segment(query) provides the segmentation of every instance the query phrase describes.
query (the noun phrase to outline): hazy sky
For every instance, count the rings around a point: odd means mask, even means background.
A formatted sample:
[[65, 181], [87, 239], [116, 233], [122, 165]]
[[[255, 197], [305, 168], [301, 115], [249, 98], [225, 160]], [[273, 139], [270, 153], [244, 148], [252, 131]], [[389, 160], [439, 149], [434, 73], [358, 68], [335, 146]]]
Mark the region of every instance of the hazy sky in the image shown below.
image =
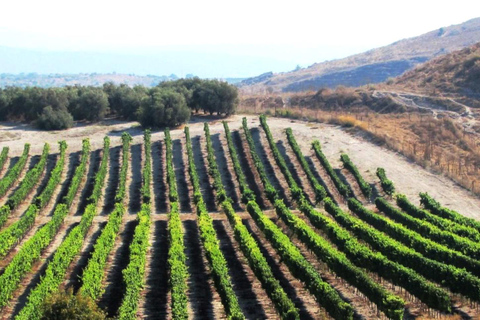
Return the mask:
[[480, 1], [469, 0], [443, 1], [406, 0], [400, 1], [376, 1], [372, 0], [354, 1], [278, 1], [245, 0], [241, 1], [209, 0], [152, 1], [142, 0], [129, 1], [97, 0], [70, 1], [60, 0], [19, 0], [15, 1], [3, 1], [0, 13], [0, 46], [4, 46], [48, 50], [100, 51], [140, 53], [174, 48], [261, 56], [281, 60], [296, 61], [304, 66], [311, 63], [345, 56], [388, 44], [401, 39], [418, 35], [441, 27], [460, 23], [480, 15]]

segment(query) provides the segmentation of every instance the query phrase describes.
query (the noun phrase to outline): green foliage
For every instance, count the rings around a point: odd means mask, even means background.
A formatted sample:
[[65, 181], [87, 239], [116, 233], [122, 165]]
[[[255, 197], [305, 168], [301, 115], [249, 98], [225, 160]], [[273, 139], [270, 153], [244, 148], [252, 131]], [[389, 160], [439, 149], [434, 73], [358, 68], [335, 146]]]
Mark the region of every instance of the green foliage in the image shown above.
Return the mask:
[[3, 168], [4, 164], [5, 164], [8, 157], [9, 147], [3, 147], [1, 152], [0, 155], [0, 172]]
[[355, 178], [362, 192], [366, 198], [367, 200], [371, 198], [372, 193], [372, 189], [370, 185], [364, 180], [361, 174], [358, 170], [354, 163], [352, 162], [347, 154], [341, 154], [340, 160], [341, 160], [345, 168], [352, 173], [352, 174]]
[[380, 180], [382, 188], [387, 195], [393, 195], [394, 191], [395, 193], [395, 188], [393, 182], [386, 177], [386, 174], [384, 169], [382, 168], [377, 168], [376, 174]]
[[59, 157], [55, 166], [51, 173], [48, 181], [46, 186], [39, 196], [35, 198], [35, 205], [39, 208], [43, 208], [47, 204], [56, 188], [59, 184], [64, 167], [66, 150], [67, 149], [67, 145], [66, 141], [59, 141]]
[[423, 220], [427, 221], [443, 230], [448, 231], [477, 242], [480, 242], [480, 232], [476, 229], [470, 226], [465, 226], [450, 220], [435, 215], [426, 210], [417, 207], [410, 202], [405, 195], [401, 195], [397, 194], [396, 199], [397, 204], [400, 208], [413, 217]]
[[[94, 202], [87, 205], [82, 216], [80, 223], [73, 228], [55, 252], [54, 256], [48, 264], [44, 275], [38, 284], [30, 293], [26, 304], [16, 317], [16, 319], [37, 319], [42, 317], [42, 310], [39, 308], [45, 299], [53, 293], [57, 292], [64, 278], [70, 264], [81, 249], [83, 245], [84, 239], [97, 213], [97, 203]], [[109, 139], [105, 139], [102, 160], [100, 161], [108, 163], [109, 151]], [[103, 184], [105, 179], [95, 180], [95, 184]], [[101, 175], [103, 174], [100, 170], [97, 174]], [[100, 163], [100, 168], [103, 166]]]
[[[25, 234], [34, 224], [36, 216], [41, 208], [43, 208], [49, 199], [55, 188], [58, 184], [64, 165], [66, 146], [66, 142], [64, 141], [59, 142], [60, 148], [60, 156], [55, 167], [52, 171], [46, 187], [42, 192], [27, 209], [20, 219], [13, 223], [7, 228], [0, 232], [0, 257], [4, 257], [11, 249]], [[0, 210], [0, 216], [2, 216], [1, 209]]]
[[23, 152], [21, 156], [15, 165], [10, 169], [8, 171], [5, 175], [0, 181], [0, 197], [4, 196], [8, 190], [19, 177], [20, 174], [26, 164], [30, 148], [30, 144], [26, 143]]
[[321, 149], [320, 143], [317, 139], [312, 143], [312, 147], [314, 150], [316, 155], [320, 162], [331, 178], [333, 182], [338, 190], [340, 194], [347, 198], [351, 195], [351, 191], [349, 187], [342, 182], [336, 173], [333, 169], [328, 160]]
[[[374, 249], [380, 252], [390, 259], [414, 270], [428, 279], [436, 282], [448, 288], [453, 292], [459, 293], [475, 301], [480, 301], [480, 279], [463, 269], [458, 268], [448, 264], [427, 258], [413, 249], [393, 239], [359, 219], [336, 210], [332, 210], [329, 206], [324, 207], [334, 218], [339, 224], [356, 235], [358, 239], [366, 242]], [[354, 213], [369, 212], [357, 200], [349, 199], [349, 207]]]
[[461, 253], [468, 257], [478, 260], [480, 256], [480, 247], [477, 242], [461, 237], [455, 234], [437, 227], [426, 221], [420, 219], [414, 218], [389, 204], [384, 198], [377, 198], [375, 201], [378, 209], [385, 213], [388, 217], [425, 238], [430, 239], [436, 243]]
[[[0, 308], [4, 307], [8, 302], [16, 288], [18, 287], [25, 274], [31, 271], [34, 262], [40, 258], [41, 254], [54, 238], [68, 213], [70, 204], [63, 203], [56, 206], [51, 220], [42, 227], [21, 247], [8, 266], [4, 269], [4, 273], [0, 277], [0, 286], [3, 290], [0, 290]], [[90, 154], [90, 144], [88, 139], [84, 139], [82, 147], [82, 155], [79, 166], [76, 168], [74, 176], [72, 180], [79, 179], [85, 174], [87, 161]], [[78, 185], [71, 183], [68, 192], [76, 193], [78, 189]], [[73, 189], [75, 191], [69, 191]]]
[[219, 170], [215, 159], [215, 155], [211, 139], [210, 134], [208, 123], [204, 123], [204, 130], [206, 139], [207, 153], [207, 158], [209, 166], [208, 172], [212, 177], [214, 181], [213, 187], [216, 192], [216, 199], [219, 204], [227, 200], [227, 195], [225, 189], [223, 188], [223, 184]]
[[46, 130], [61, 130], [71, 128], [74, 124], [73, 120], [73, 116], [69, 113], [67, 109], [53, 110], [52, 106], [48, 106], [43, 109], [41, 114], [37, 120], [36, 119], [36, 124], [39, 129]]
[[[14, 194], [10, 197], [6, 204], [12, 210], [16, 208], [25, 198], [32, 190], [35, 186], [39, 180], [44, 170], [45, 170], [50, 148], [49, 144], [45, 143], [42, 154], [39, 161], [35, 166], [35, 167], [27, 172], [19, 187], [15, 190]], [[0, 218], [0, 220], [0, 226], [2, 223]]]
[[269, 180], [261, 159], [255, 151], [255, 145], [251, 134], [247, 124], [247, 119], [244, 117], [242, 120], [242, 125], [250, 151], [256, 169], [264, 186], [265, 192], [268, 199], [273, 203], [278, 197], [277, 192]]
[[[261, 283], [267, 294], [273, 302], [282, 319], [299, 319], [298, 311], [293, 303], [288, 297], [273, 274], [264, 256], [262, 255], [257, 243], [250, 234], [240, 218], [234, 211], [230, 201], [224, 201], [222, 204], [223, 211], [225, 212], [234, 231], [235, 237], [248, 261], [250, 266]], [[234, 169], [237, 177], [242, 195], [242, 202], [247, 203], [250, 201], [255, 201], [255, 197], [252, 190], [247, 185], [245, 176], [242, 170], [235, 147], [234, 147], [231, 135], [227, 122], [223, 122], [227, 140], [230, 157], [234, 165]]]
[[169, 187], [170, 211], [168, 215], [168, 233], [170, 246], [169, 248], [167, 261], [170, 273], [169, 282], [172, 292], [172, 298], [171, 307], [173, 319], [188, 319], [187, 293], [187, 283], [188, 273], [186, 265], [185, 246], [184, 247], [182, 224], [179, 213], [178, 197], [175, 174], [173, 167], [173, 163], [172, 142], [168, 128], [165, 131], [166, 164], [167, 172], [167, 182]]
[[[130, 148], [131, 136], [125, 132], [122, 135], [122, 148], [123, 160], [121, 165], [119, 183], [116, 194], [114, 210], [109, 215], [109, 219], [101, 234], [97, 239], [94, 246], [94, 250], [90, 259], [82, 274], [82, 286], [79, 291], [95, 300], [96, 300], [104, 293], [103, 280], [105, 276], [104, 270], [106, 265], [108, 256], [112, 250], [122, 222], [122, 218], [125, 212], [125, 208], [123, 203], [125, 195], [126, 179], [128, 168], [128, 160]], [[97, 179], [94, 188], [103, 184], [102, 179]], [[92, 199], [99, 199], [99, 197], [95, 197]], [[107, 143], [107, 136], [104, 141]], [[93, 190], [92, 195], [96, 193]]]
[[288, 142], [289, 142], [309, 181], [313, 189], [314, 189], [316, 201], [319, 202], [323, 200], [327, 195], [326, 190], [319, 183], [313, 174], [301, 151], [301, 150], [296, 141], [291, 128], [287, 128], [286, 131]]
[[[445, 246], [428, 239], [424, 238], [419, 234], [406, 228], [402, 225], [385, 218], [361, 206], [359, 202], [353, 199], [349, 199], [349, 208], [356, 213], [358, 217], [379, 230], [381, 230], [393, 238], [403, 243], [407, 246], [417, 251], [427, 257], [441, 262], [451, 264], [461, 268], [465, 268], [480, 276], [480, 262], [477, 261], [459, 252], [452, 250]], [[388, 212], [393, 215], [395, 213], [390, 209], [394, 209], [381, 199], [377, 199], [376, 203], [382, 211]]]
[[73, 93], [68, 108], [72, 114], [75, 120], [83, 120], [94, 121], [103, 120], [109, 109], [108, 97], [106, 93], [101, 88], [95, 87], [77, 87]]
[[[315, 296], [317, 300], [333, 317], [338, 318], [350, 319], [353, 315], [353, 309], [348, 303], [344, 302], [335, 290], [322, 280], [320, 276], [302, 255], [298, 249], [291, 241], [288, 236], [269, 219], [262, 212], [255, 201], [249, 201], [247, 204], [247, 209], [256, 223], [276, 250], [286, 264], [293, 275], [304, 283], [311, 294]], [[265, 169], [256, 152], [253, 140], [247, 126], [246, 117], [243, 120], [243, 126], [247, 139], [252, 157], [259, 160], [254, 162], [255, 166], [262, 177], [262, 182], [264, 183], [265, 193], [272, 203], [280, 205], [283, 201], [278, 199], [278, 195], [274, 187], [268, 192], [269, 186], [268, 177], [266, 176]], [[269, 128], [264, 118], [261, 122], [269, 140], [273, 141]], [[299, 190], [292, 193], [294, 197], [301, 195], [302, 191], [297, 187]], [[297, 184], [293, 179], [288, 179], [289, 183]], [[284, 159], [277, 156], [276, 159]]]
[[[298, 207], [309, 219], [314, 226], [325, 232], [330, 240], [341, 250], [345, 253], [350, 260], [358, 266], [375, 273], [397, 285], [403, 287], [430, 307], [446, 312], [450, 312], [452, 303], [448, 293], [430, 282], [413, 270], [405, 267], [398, 263], [390, 260], [381, 253], [372, 251], [369, 247], [361, 243], [347, 231], [329, 218], [317, 211], [311, 206], [307, 202], [303, 201]], [[330, 198], [327, 198], [323, 201], [328, 212], [334, 211], [338, 215], [343, 213], [340, 207], [336, 206]]]
[[80, 160], [80, 164], [78, 165], [76, 169], [69, 188], [66, 195], [61, 201], [70, 207], [81, 183], [84, 178], [84, 176], [87, 165], [89, 159], [90, 145], [89, 139], [84, 139], [82, 142], [82, 156]]
[[96, 304], [92, 299], [86, 296], [79, 294], [74, 295], [72, 288], [64, 292], [58, 292], [50, 296], [42, 303], [41, 308], [42, 315], [41, 320], [100, 320], [107, 319], [106, 315]]
[[108, 97], [109, 105], [112, 111], [125, 119], [130, 120], [136, 120], [136, 113], [139, 108], [141, 104], [142, 99], [146, 97], [148, 89], [142, 86], [136, 86], [133, 88], [125, 84], [116, 85], [110, 82], [103, 85], [103, 90], [107, 93]]
[[171, 89], [159, 88], [154, 88], [150, 90], [149, 95], [142, 100], [141, 106], [137, 111], [138, 120], [143, 127], [149, 128], [158, 127], [156, 128], [174, 127], [188, 121], [190, 117], [190, 110], [183, 95]]
[[161, 82], [158, 87], [172, 89], [181, 94], [185, 97], [188, 107], [196, 112], [202, 110], [206, 113], [214, 114], [213, 113], [229, 115], [235, 113], [238, 103], [238, 88], [223, 81], [203, 79], [196, 78], [190, 79], [181, 79], [174, 81]]
[[291, 241], [288, 236], [267, 217], [266, 217], [258, 206], [254, 201], [247, 202], [247, 209], [259, 228], [264, 233], [266, 237], [276, 250], [293, 275], [302, 281], [310, 292], [317, 300], [334, 318], [349, 319], [353, 319], [353, 309], [351, 305], [344, 301], [335, 290], [328, 283], [324, 282], [320, 276], [315, 270], [313, 266], [305, 259], [299, 250]]
[[[329, 242], [319, 235], [301, 219], [295, 215], [289, 210], [281, 199], [278, 199], [273, 202], [276, 212], [280, 217], [309, 249], [314, 252], [316, 256], [327, 264], [331, 270], [357, 288], [382, 310], [390, 319], [403, 319], [404, 302], [402, 299], [388, 292], [361, 269], [351, 263], [343, 253], [331, 246]], [[298, 200], [302, 203], [308, 203], [302, 191], [297, 185], [292, 177], [284, 159], [281, 155], [273, 139], [265, 117], [261, 115], [261, 124], [266, 134], [269, 145], [277, 164], [280, 168], [289, 186], [292, 190], [296, 188], [300, 190], [296, 192], [292, 192], [294, 198]], [[293, 136], [292, 131], [287, 129], [287, 134], [291, 143], [296, 151], [303, 159], [296, 141], [292, 140]]]
[[[194, 161], [192, 146], [188, 127], [185, 127], [186, 146], [188, 158], [188, 170], [193, 187], [194, 197], [194, 202], [197, 208], [198, 220], [198, 224], [200, 232], [200, 237], [204, 248], [216, 289], [220, 296], [228, 318], [231, 319], [245, 319], [240, 307], [236, 296], [233, 290], [233, 286], [229, 274], [229, 269], [225, 258], [220, 248], [213, 222], [206, 208], [200, 188], [199, 179]], [[210, 136], [206, 134], [206, 139], [210, 141]], [[211, 148], [209, 152], [213, 151]]]
[[126, 194], [126, 182], [128, 171], [129, 154], [130, 150], [129, 151], [131, 141], [133, 140], [131, 136], [128, 132], [123, 132], [121, 137], [122, 143], [122, 165], [120, 171], [118, 188], [115, 197], [115, 202], [122, 203], [125, 198]]
[[141, 207], [141, 209], [137, 216], [138, 225], [135, 228], [133, 238], [129, 248], [130, 255], [130, 259], [126, 268], [122, 271], [124, 284], [126, 289], [119, 311], [119, 319], [136, 319], [136, 316], [140, 294], [145, 282], [145, 272], [146, 256], [149, 244], [149, 238], [151, 222], [150, 218], [151, 208], [150, 200], [151, 162], [151, 134], [150, 130], [145, 130], [144, 135], [144, 139], [145, 163], [142, 171], [143, 181], [141, 192], [144, 202]]
[[457, 212], [450, 209], [444, 207], [427, 193], [420, 193], [420, 198], [421, 204], [433, 214], [443, 218], [448, 219], [452, 221], [462, 225], [467, 226], [474, 228], [478, 231], [480, 231], [480, 222], [470, 218], [465, 217]]

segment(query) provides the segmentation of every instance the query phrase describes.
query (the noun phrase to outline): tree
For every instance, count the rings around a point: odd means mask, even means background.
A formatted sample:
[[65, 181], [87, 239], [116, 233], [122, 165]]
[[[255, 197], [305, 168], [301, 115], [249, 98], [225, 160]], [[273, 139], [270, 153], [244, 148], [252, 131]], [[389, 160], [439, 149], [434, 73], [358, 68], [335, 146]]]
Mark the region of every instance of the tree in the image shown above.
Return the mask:
[[165, 88], [157, 87], [150, 90], [149, 95], [142, 100], [141, 106], [137, 113], [138, 120], [143, 127], [151, 128], [152, 127], [172, 127], [188, 121], [191, 113], [188, 107], [184, 96], [171, 88]]
[[109, 105], [108, 98], [107, 94], [100, 88], [94, 87], [81, 87], [77, 89], [78, 91], [78, 97], [74, 98], [70, 103], [68, 109], [72, 114], [75, 120], [85, 120], [94, 121], [103, 120], [109, 109]]
[[64, 108], [54, 111], [51, 106], [48, 106], [43, 109], [42, 113], [36, 122], [36, 124], [40, 129], [47, 130], [61, 130], [73, 127], [73, 118], [66, 108]]

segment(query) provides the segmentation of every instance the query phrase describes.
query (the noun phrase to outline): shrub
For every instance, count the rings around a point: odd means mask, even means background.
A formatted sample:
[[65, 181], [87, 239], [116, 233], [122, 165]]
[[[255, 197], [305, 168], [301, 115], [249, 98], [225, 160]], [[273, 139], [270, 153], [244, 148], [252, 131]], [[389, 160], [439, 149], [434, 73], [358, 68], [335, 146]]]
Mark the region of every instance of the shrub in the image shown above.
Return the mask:
[[38, 119], [36, 123], [39, 128], [45, 130], [61, 130], [71, 128], [73, 125], [73, 117], [66, 109], [62, 109], [54, 111], [51, 106], [48, 106], [43, 109], [42, 113]]
[[106, 319], [106, 315], [96, 304], [92, 299], [81, 294], [74, 295], [72, 289], [70, 289], [65, 292], [59, 292], [50, 296], [50, 297], [45, 300], [41, 307], [43, 312], [42, 320], [83, 320], [81, 319], [96, 320]]

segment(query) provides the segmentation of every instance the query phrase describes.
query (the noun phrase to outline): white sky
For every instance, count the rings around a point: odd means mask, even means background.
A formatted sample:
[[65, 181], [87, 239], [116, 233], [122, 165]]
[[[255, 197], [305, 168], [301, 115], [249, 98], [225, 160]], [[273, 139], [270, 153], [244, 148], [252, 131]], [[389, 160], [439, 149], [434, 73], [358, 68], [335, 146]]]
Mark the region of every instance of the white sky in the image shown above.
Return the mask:
[[3, 0], [0, 9], [0, 46], [53, 50], [124, 51], [132, 52], [162, 47], [201, 47], [206, 51], [213, 44], [217, 45], [215, 50], [242, 50], [242, 46], [252, 49], [257, 46], [262, 55], [280, 59], [290, 51], [298, 55], [304, 50], [306, 63], [312, 60], [316, 50], [326, 50], [317, 60], [338, 58], [388, 44], [401, 39], [418, 35], [441, 27], [459, 23], [480, 16], [480, 0], [435, 1], [427, 0], [380, 1], [376, 0], [352, 0], [312, 1], [300, 0], [280, 1], [245, 0], [239, 1], [217, 0], [159, 0], [155, 1], [141, 0], [128, 1], [114, 0], [85, 0], [79, 1], [57, 0]]

